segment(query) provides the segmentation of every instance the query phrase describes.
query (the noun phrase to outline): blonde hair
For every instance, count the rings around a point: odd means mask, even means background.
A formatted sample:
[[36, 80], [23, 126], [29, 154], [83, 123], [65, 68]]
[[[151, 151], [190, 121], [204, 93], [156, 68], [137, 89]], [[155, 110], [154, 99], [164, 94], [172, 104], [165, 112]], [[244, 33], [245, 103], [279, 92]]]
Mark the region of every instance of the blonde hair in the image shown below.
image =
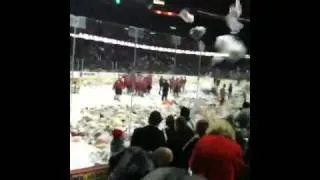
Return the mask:
[[232, 126], [226, 119], [227, 118], [219, 117], [218, 117], [217, 113], [214, 109], [209, 107], [210, 108], [206, 108], [203, 112], [202, 115], [206, 121], [207, 120], [209, 122], [209, 126], [207, 129], [206, 134], [209, 134], [222, 135], [231, 139], [234, 140], [236, 139], [235, 135], [235, 131]]

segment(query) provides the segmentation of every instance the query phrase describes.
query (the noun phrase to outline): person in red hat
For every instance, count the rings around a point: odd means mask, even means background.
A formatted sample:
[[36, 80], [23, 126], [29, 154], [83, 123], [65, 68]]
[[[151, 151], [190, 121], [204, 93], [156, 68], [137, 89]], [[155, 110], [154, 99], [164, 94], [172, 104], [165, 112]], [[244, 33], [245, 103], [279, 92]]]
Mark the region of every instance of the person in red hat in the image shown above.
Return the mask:
[[236, 180], [243, 168], [245, 164], [242, 155], [242, 150], [240, 146], [236, 141], [235, 134], [233, 127], [225, 120], [214, 120], [210, 126], [207, 130], [207, 134], [201, 137], [198, 141], [193, 149], [192, 155], [189, 161], [189, 166], [193, 173], [204, 177], [209, 180]]
[[120, 152], [125, 148], [124, 143], [124, 132], [122, 130], [118, 129], [114, 129], [112, 132], [113, 140], [112, 138], [111, 145], [111, 156], [112, 156], [118, 153], [119, 152]]

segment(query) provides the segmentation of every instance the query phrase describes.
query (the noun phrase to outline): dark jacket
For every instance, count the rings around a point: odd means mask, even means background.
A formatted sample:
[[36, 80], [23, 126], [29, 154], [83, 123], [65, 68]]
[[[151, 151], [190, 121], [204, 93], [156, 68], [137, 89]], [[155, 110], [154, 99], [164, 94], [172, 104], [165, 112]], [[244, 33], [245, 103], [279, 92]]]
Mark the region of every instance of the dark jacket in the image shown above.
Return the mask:
[[169, 83], [168, 82], [164, 82], [162, 85], [162, 90], [166, 92], [169, 90]]
[[159, 84], [162, 88], [164, 81], [164, 80], [165, 79], [161, 78], [159, 80]]
[[166, 145], [165, 138], [163, 132], [156, 127], [148, 125], [144, 127], [135, 129], [131, 139], [131, 146], [137, 146], [142, 148], [147, 151], [153, 151], [159, 147], [162, 147]]
[[147, 174], [155, 169], [155, 166], [149, 153], [138, 147], [129, 147], [120, 152], [109, 159], [109, 180], [139, 180]]
[[241, 170], [239, 176], [235, 179], [238, 180], [250, 180], [250, 166], [249, 165], [245, 165], [247, 166], [243, 166], [245, 167]]
[[124, 149], [125, 149], [124, 143], [123, 139], [114, 138], [111, 142], [110, 151], [111, 149], [110, 153], [111, 151], [111, 156], [120, 152]]
[[165, 127], [164, 131], [166, 138], [167, 139], [165, 140], [172, 139], [173, 135], [174, 137], [175, 131], [174, 129], [166, 128]]
[[247, 128], [250, 124], [250, 108], [244, 108], [246, 109], [242, 109], [240, 113], [235, 117], [235, 122], [237, 122], [239, 124], [240, 128]]
[[168, 137], [167, 146], [172, 150], [174, 157], [174, 158], [171, 165], [178, 168], [188, 169], [188, 158], [183, 152], [183, 148], [186, 143], [192, 138], [193, 138], [194, 134], [192, 130], [188, 127], [187, 127], [185, 131], [175, 132], [175, 134], [169, 138]]
[[183, 147], [183, 151], [182, 154], [184, 161], [184, 168], [188, 168], [189, 166], [189, 161], [192, 155], [192, 153], [193, 149], [200, 138], [198, 135], [196, 135], [188, 141]]

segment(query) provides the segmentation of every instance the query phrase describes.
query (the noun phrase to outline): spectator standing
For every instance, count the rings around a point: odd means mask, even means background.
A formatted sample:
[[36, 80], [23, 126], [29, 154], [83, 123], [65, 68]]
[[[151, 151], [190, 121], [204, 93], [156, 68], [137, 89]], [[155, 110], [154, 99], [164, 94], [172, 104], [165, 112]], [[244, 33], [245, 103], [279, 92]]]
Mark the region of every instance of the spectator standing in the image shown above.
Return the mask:
[[155, 167], [152, 158], [151, 158], [149, 153], [138, 147], [128, 147], [130, 148], [125, 148], [124, 150], [117, 154], [113, 156], [109, 159], [109, 175], [108, 180], [140, 180], [147, 174], [155, 169]]
[[176, 131], [174, 135], [170, 138], [168, 138], [167, 144], [168, 146], [172, 151], [174, 155], [174, 160], [173, 158], [172, 166], [179, 168], [188, 169], [188, 165], [186, 162], [189, 160], [184, 158], [186, 158], [183, 153], [183, 148], [186, 143], [191, 139], [193, 138], [194, 134], [193, 132], [187, 125], [185, 118], [181, 116], [182, 117], [177, 118], [175, 122]]
[[196, 125], [196, 133], [182, 148], [182, 155], [184, 156], [183, 160], [185, 160], [184, 164], [184, 168], [188, 168], [188, 162], [192, 154], [193, 149], [196, 144], [200, 138], [206, 134], [206, 131], [209, 125], [208, 121], [204, 120], [199, 120]]
[[124, 144], [124, 136], [123, 138], [124, 132], [122, 130], [118, 129], [114, 129], [112, 132], [113, 140], [112, 138], [110, 149], [111, 147], [111, 156], [113, 156], [125, 149]]
[[191, 122], [190, 115], [190, 109], [186, 107], [182, 106], [184, 107], [181, 107], [180, 114], [180, 116], [184, 117], [186, 121], [189, 128], [193, 131], [195, 129], [195, 125], [194, 124], [192, 120]]
[[190, 159], [190, 165], [191, 169], [194, 174], [200, 175], [210, 180], [236, 180], [244, 166], [244, 162], [242, 158], [242, 151], [240, 145], [237, 144], [235, 140], [235, 133], [231, 125], [225, 120], [214, 120], [210, 125], [208, 129], [208, 134], [203, 136], [197, 143], [194, 148], [192, 155]]
[[171, 115], [169, 115], [166, 119], [166, 129], [165, 127], [164, 131], [166, 142], [169, 138], [171, 139], [175, 132], [175, 120], [173, 116]]
[[148, 122], [150, 124], [146, 126], [141, 128], [137, 128], [135, 129], [131, 139], [131, 146], [137, 146], [142, 148], [147, 151], [153, 151], [159, 147], [167, 145], [166, 144], [164, 135], [162, 131], [158, 129], [158, 127], [162, 120], [162, 117], [159, 111], [154, 111], [150, 114]]

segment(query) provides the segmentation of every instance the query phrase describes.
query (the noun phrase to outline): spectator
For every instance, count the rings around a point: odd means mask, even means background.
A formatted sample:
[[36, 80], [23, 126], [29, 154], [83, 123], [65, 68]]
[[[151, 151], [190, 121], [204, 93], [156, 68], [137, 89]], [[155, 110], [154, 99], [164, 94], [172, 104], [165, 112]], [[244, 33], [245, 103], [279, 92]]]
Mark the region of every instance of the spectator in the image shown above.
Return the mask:
[[161, 167], [163, 168], [159, 168], [146, 175], [142, 180], [177, 180], [179, 179], [183, 180], [185, 178], [189, 176], [187, 170], [173, 167]]
[[235, 133], [231, 125], [225, 120], [211, 120], [211, 123], [208, 129], [208, 134], [203, 136], [196, 144], [193, 150], [192, 156], [190, 159], [190, 166], [193, 173], [199, 175], [206, 177], [209, 180], [235, 180], [239, 174], [244, 165], [242, 157], [242, 152], [241, 148], [235, 141]]
[[186, 107], [182, 106], [184, 107], [181, 107], [180, 114], [180, 116], [184, 117], [187, 122], [188, 126], [193, 130], [194, 130], [194, 125], [192, 121], [190, 119], [190, 109]]
[[108, 180], [139, 180], [145, 176], [147, 174], [155, 169], [155, 167], [149, 153], [138, 147], [130, 147], [125, 149], [119, 153], [113, 156], [109, 159], [109, 175]]
[[166, 140], [166, 142], [169, 138], [171, 139], [175, 132], [175, 121], [173, 116], [171, 115], [169, 115], [166, 119], [166, 129], [165, 127], [164, 132]]
[[247, 131], [244, 129], [238, 128], [238, 123], [235, 123], [234, 118], [234, 116], [233, 115], [229, 115], [226, 120], [230, 123], [235, 130], [236, 141], [241, 147], [244, 152], [247, 146], [247, 142], [246, 139], [247, 137], [245, 136]]
[[173, 155], [172, 151], [168, 148], [164, 147], [159, 147], [161, 148], [157, 148], [152, 154], [152, 158], [156, 167], [164, 167], [169, 166], [173, 159]]
[[244, 159], [246, 163], [246, 164], [250, 164], [250, 142], [251, 138], [249, 138], [248, 143], [248, 148], [245, 154]]
[[206, 131], [209, 125], [208, 121], [204, 120], [201, 120], [197, 122], [196, 127], [196, 132], [197, 134], [200, 138], [206, 134]]
[[118, 129], [114, 129], [112, 132], [113, 140], [112, 138], [110, 149], [111, 147], [111, 156], [113, 156], [120, 152], [125, 148], [124, 145], [124, 140], [123, 136], [124, 132], [123, 131]]
[[135, 129], [131, 139], [131, 146], [137, 146], [142, 148], [147, 151], [153, 151], [159, 147], [165, 146], [166, 144], [164, 135], [162, 131], [158, 129], [159, 124], [161, 123], [162, 119], [161, 115], [159, 111], [154, 111], [150, 114], [148, 122], [150, 124], [146, 126], [141, 128], [137, 128]]
[[240, 173], [239, 178], [238, 176], [237, 180], [250, 180], [250, 138], [248, 143], [249, 145], [244, 157], [245, 162], [246, 164], [242, 171]]
[[188, 168], [188, 166], [187, 161], [188, 161], [183, 154], [183, 148], [184, 146], [194, 135], [193, 131], [187, 126], [185, 118], [181, 116], [182, 117], [177, 118], [176, 121], [175, 126], [176, 124], [176, 131], [174, 135], [170, 138], [168, 139], [167, 144], [168, 146], [172, 151], [174, 155], [174, 160], [173, 158], [172, 166], [179, 168], [189, 169]]
[[241, 146], [244, 151], [246, 151], [248, 142], [246, 141], [249, 139], [250, 135], [250, 130], [249, 132], [250, 126], [250, 103], [246, 102], [244, 102], [242, 106], [242, 108], [240, 112], [235, 118], [234, 122], [237, 124], [238, 124], [238, 128], [236, 129], [237, 141]]
[[196, 125], [196, 134], [183, 146], [182, 151], [183, 149], [183, 154], [185, 162], [184, 161], [185, 166], [183, 167], [188, 168], [188, 162], [192, 154], [193, 149], [195, 145], [202, 136], [204, 136], [209, 125], [208, 121], [204, 120], [199, 120]]
[[242, 106], [242, 110], [240, 112], [235, 118], [235, 122], [237, 122], [238, 123], [240, 128], [249, 128], [250, 124], [250, 103], [246, 102], [244, 102]]
[[146, 175], [142, 180], [171, 180], [169, 179], [175, 180], [188, 175], [188, 171], [181, 169], [172, 167], [168, 167], [173, 159], [173, 155], [172, 151], [168, 148], [161, 147], [157, 149], [152, 153], [153, 160], [157, 168], [153, 171]]

